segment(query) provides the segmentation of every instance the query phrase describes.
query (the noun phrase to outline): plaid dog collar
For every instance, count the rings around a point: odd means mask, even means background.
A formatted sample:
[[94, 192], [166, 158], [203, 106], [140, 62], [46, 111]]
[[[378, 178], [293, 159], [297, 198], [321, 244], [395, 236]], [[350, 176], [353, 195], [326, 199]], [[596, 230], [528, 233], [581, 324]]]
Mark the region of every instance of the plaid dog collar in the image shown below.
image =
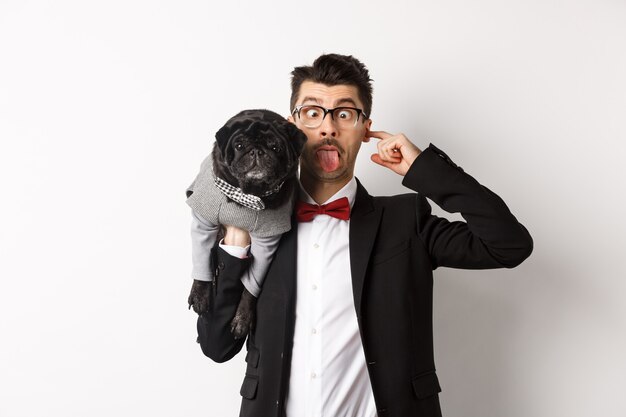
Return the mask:
[[[241, 205], [257, 211], [265, 209], [265, 205], [261, 197], [245, 193], [239, 188], [234, 186], [218, 177], [215, 177], [215, 185], [224, 195]], [[271, 195], [279, 191], [283, 184], [283, 182], [273, 189], [268, 191], [261, 196], [265, 197]]]

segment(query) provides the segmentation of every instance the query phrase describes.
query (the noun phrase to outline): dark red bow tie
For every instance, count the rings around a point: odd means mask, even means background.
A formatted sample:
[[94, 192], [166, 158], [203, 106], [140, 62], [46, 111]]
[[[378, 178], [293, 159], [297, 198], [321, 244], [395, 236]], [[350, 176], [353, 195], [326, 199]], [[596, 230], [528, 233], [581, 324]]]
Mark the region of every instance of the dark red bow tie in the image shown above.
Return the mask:
[[299, 222], [307, 222], [312, 220], [317, 214], [324, 214], [343, 220], [348, 220], [350, 216], [350, 207], [348, 198], [344, 197], [323, 205], [309, 204], [301, 201], [297, 201], [296, 206], [296, 217]]

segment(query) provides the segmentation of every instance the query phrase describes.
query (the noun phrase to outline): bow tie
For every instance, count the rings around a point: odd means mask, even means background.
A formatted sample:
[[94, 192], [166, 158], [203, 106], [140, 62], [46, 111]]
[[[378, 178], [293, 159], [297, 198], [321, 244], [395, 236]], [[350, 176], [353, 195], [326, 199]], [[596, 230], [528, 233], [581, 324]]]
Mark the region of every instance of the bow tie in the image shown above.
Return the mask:
[[348, 220], [350, 216], [350, 210], [349, 201], [345, 196], [330, 203], [322, 205], [310, 204], [301, 201], [297, 201], [296, 206], [296, 217], [299, 222], [307, 222], [312, 220], [317, 214], [324, 214], [343, 220]]

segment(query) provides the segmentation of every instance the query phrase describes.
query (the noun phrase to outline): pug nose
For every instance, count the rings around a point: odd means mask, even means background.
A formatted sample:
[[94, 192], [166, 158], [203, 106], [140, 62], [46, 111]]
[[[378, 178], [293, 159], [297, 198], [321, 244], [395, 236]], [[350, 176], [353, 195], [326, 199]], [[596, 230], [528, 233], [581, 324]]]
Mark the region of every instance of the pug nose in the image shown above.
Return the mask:
[[253, 156], [262, 156], [264, 155], [264, 151], [260, 149], [254, 149], [250, 151], [250, 155]]

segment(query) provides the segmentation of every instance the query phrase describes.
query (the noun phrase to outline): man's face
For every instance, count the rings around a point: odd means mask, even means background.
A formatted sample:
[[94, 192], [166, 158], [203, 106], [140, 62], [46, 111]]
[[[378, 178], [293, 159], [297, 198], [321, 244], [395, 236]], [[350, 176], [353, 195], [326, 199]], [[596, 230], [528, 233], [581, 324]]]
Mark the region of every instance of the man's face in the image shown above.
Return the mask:
[[[328, 113], [320, 126], [316, 128], [309, 128], [303, 125], [297, 114], [293, 114], [288, 119], [305, 133], [308, 139], [304, 146], [300, 159], [301, 176], [306, 176], [313, 181], [328, 182], [347, 182], [352, 178], [357, 155], [362, 142], [368, 141], [367, 137], [371, 124], [370, 118], [363, 122], [364, 116], [362, 114], [354, 127], [339, 127]], [[309, 81], [305, 81], [301, 84], [296, 105], [308, 104], [321, 106], [327, 109], [345, 106], [363, 109], [363, 105], [358, 97], [358, 91], [355, 86], [343, 85], [329, 86]]]

